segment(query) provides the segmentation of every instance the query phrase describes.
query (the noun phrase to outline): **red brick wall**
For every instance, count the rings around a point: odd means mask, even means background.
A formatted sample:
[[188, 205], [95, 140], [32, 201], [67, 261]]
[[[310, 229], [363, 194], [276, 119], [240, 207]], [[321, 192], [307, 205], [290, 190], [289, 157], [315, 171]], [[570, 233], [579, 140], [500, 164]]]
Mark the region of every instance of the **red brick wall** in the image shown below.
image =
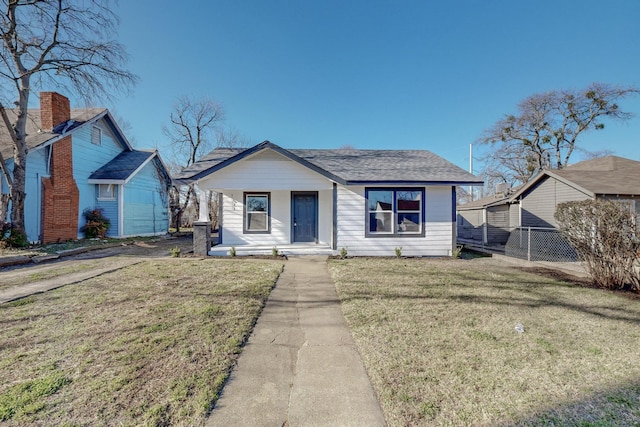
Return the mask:
[[[48, 243], [76, 239], [78, 233], [79, 191], [73, 176], [72, 137], [69, 136], [51, 145], [51, 151], [50, 178], [42, 178], [42, 243]], [[61, 95], [53, 92], [40, 93], [41, 107], [41, 128], [46, 131], [51, 129], [57, 125], [70, 119], [69, 99]]]

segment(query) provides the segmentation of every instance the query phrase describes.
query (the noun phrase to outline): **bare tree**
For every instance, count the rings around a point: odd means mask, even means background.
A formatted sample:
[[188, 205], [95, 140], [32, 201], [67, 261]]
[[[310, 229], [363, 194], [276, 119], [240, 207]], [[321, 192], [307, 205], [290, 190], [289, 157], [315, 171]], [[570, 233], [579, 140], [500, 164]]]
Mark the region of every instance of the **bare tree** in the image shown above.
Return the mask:
[[246, 136], [242, 134], [237, 130], [233, 128], [217, 128], [216, 131], [216, 147], [233, 148], [246, 148], [251, 145], [251, 141]]
[[536, 172], [535, 158], [527, 149], [524, 145], [518, 144], [505, 144], [493, 146], [493, 149], [485, 154], [482, 159], [484, 163], [481, 175], [489, 188], [493, 188], [500, 183], [507, 183], [510, 187], [514, 187], [521, 183], [527, 182]]
[[542, 169], [560, 169], [567, 165], [577, 145], [580, 135], [589, 130], [599, 130], [604, 128], [603, 119], [628, 120], [633, 114], [621, 110], [617, 103], [620, 99], [640, 93], [639, 88], [629, 87], [617, 87], [600, 83], [595, 83], [582, 90], [569, 90], [553, 91], [533, 95], [523, 100], [518, 106], [518, 114], [506, 116], [484, 132], [480, 139], [481, 143], [490, 144], [493, 151], [489, 152], [485, 159], [490, 169], [489, 175], [503, 175], [505, 182], [514, 181], [525, 182]]
[[[219, 130], [219, 126], [224, 117], [224, 112], [222, 106], [208, 98], [196, 100], [183, 96], [175, 102], [173, 111], [170, 116], [170, 125], [163, 127], [163, 132], [171, 143], [173, 154], [173, 164], [179, 168], [188, 167], [195, 163], [197, 159], [210, 150], [216, 145], [216, 131]], [[183, 187], [173, 186], [170, 193], [170, 203], [172, 226], [179, 231], [183, 214], [192, 201], [197, 206], [198, 201], [193, 184]]]
[[[110, 98], [108, 89], [125, 90], [135, 83], [136, 77], [123, 67], [127, 59], [124, 47], [113, 39], [118, 22], [109, 0], [2, 0], [0, 4], [3, 10], [0, 14], [0, 37], [2, 44], [0, 51], [0, 114], [14, 145], [13, 168], [9, 171], [4, 160], [0, 158], [0, 166], [10, 189], [11, 217], [15, 232], [24, 235], [24, 208], [27, 147], [25, 141], [26, 135], [27, 112], [31, 90], [51, 86], [76, 94], [87, 99]], [[5, 109], [8, 105], [15, 106], [16, 119], [12, 122], [9, 118]]]

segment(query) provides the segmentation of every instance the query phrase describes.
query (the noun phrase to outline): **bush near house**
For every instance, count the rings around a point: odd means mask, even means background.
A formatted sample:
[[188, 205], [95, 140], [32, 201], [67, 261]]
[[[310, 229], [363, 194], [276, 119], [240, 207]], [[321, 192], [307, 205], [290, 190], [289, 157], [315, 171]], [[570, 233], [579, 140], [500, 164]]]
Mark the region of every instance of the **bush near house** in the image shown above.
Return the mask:
[[639, 267], [640, 241], [640, 235], [634, 211], [629, 203], [625, 201], [603, 200], [585, 200], [581, 201], [564, 202], [558, 205], [555, 216], [559, 229], [576, 251], [579, 257], [584, 263], [593, 280], [598, 286], [608, 289], [627, 289], [640, 292], [640, 271]]
[[104, 238], [110, 227], [110, 220], [103, 215], [103, 210], [97, 208], [95, 209], [85, 209], [83, 213], [86, 223], [81, 229], [86, 238]]
[[21, 248], [26, 247], [28, 243], [25, 234], [18, 232], [12, 223], [8, 222], [0, 222], [0, 250], [7, 247], [16, 248]]

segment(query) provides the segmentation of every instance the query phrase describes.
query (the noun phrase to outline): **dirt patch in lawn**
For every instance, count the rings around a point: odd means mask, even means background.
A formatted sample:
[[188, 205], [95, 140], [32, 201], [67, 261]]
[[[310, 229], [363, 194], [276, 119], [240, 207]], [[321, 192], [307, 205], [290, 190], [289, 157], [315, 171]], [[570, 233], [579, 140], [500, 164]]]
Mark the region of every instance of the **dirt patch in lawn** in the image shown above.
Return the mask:
[[540, 267], [520, 267], [519, 270], [546, 277], [551, 279], [573, 284], [585, 287], [595, 287], [592, 280], [588, 278], [578, 276], [569, 274], [562, 271], [548, 268]]

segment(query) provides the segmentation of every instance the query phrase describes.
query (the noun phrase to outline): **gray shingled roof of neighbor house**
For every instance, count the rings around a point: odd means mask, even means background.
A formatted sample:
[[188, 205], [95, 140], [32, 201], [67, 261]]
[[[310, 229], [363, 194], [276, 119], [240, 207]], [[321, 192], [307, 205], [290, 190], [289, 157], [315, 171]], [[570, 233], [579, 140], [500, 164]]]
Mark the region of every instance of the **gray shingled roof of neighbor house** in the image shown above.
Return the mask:
[[640, 162], [633, 160], [615, 156], [604, 157], [580, 162], [560, 170], [556, 170], [550, 171], [550, 175], [569, 181], [596, 195], [640, 195]]
[[146, 161], [156, 153], [153, 151], [141, 151], [135, 150], [133, 151], [126, 151], [122, 152], [109, 162], [94, 172], [89, 177], [90, 180], [124, 181], [128, 178]]
[[[87, 109], [71, 109], [71, 123], [66, 123], [58, 125], [53, 130], [45, 131], [40, 129], [41, 120], [40, 117], [40, 110], [36, 109], [28, 109], [27, 127], [26, 130], [27, 136], [26, 141], [28, 150], [32, 150], [54, 138], [62, 135], [63, 131], [67, 132], [77, 127], [82, 124], [99, 116], [107, 111], [103, 108], [91, 108]], [[5, 126], [0, 126], [0, 152], [5, 159], [13, 158], [13, 143]], [[15, 110], [6, 110], [9, 118], [11, 122], [15, 121], [16, 115]]]
[[347, 149], [285, 149], [266, 141], [250, 149], [217, 148], [192, 165], [174, 176], [176, 180], [186, 182], [199, 179], [236, 161], [265, 149], [271, 149], [338, 182], [345, 184], [370, 183], [445, 183], [470, 185], [475, 184], [481, 185], [483, 181], [450, 162], [426, 150], [369, 150]]

